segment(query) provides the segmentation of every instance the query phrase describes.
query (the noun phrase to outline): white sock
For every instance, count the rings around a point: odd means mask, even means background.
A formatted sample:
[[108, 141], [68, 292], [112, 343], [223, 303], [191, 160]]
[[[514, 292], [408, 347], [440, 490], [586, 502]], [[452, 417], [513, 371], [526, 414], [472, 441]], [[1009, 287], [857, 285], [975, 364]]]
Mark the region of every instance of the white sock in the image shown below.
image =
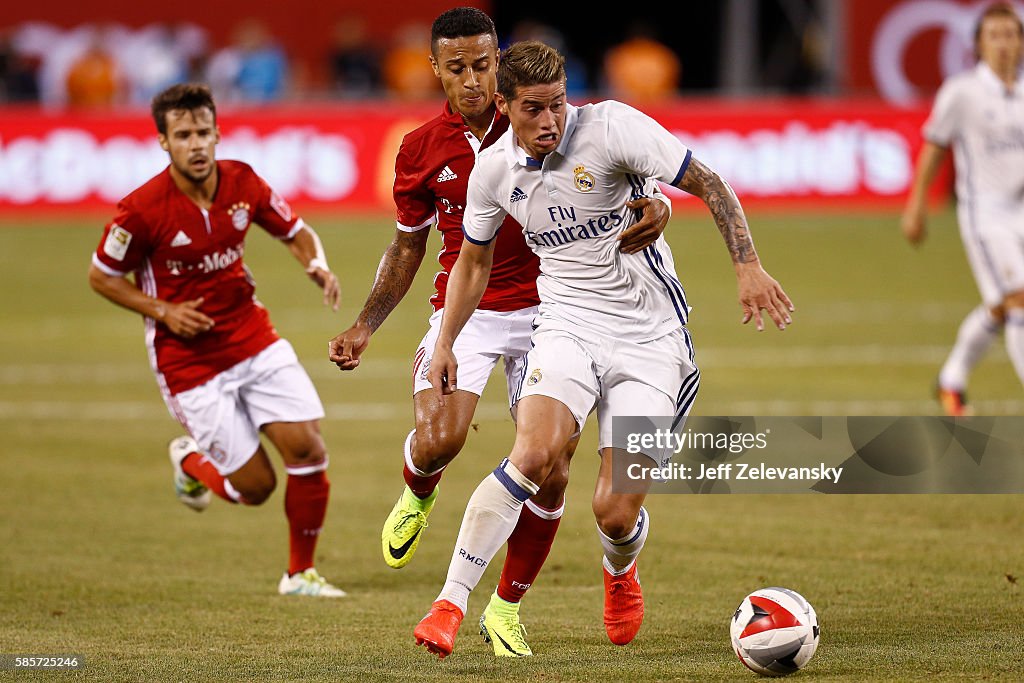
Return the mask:
[[448, 572], [446, 581], [437, 599], [445, 599], [459, 607], [465, 615], [467, 609], [469, 593], [478, 583], [490, 561], [511, 534], [517, 523], [524, 502], [539, 490], [539, 486], [533, 483], [506, 459], [480, 483], [469, 500]]
[[645, 508], [641, 506], [636, 523], [630, 533], [620, 539], [612, 539], [606, 535], [598, 527], [598, 532], [604, 551], [604, 566], [612, 575], [624, 574], [630, 567], [643, 548], [649, 532], [649, 517]]
[[942, 388], [959, 391], [966, 390], [970, 373], [983, 356], [998, 335], [1002, 327], [1000, 321], [992, 316], [988, 309], [983, 305], [979, 305], [967, 315], [961, 324], [953, 347], [939, 374], [939, 384]]
[[1005, 340], [1007, 351], [1020, 381], [1024, 385], [1024, 308], [1011, 308], [1007, 311], [1005, 331]]

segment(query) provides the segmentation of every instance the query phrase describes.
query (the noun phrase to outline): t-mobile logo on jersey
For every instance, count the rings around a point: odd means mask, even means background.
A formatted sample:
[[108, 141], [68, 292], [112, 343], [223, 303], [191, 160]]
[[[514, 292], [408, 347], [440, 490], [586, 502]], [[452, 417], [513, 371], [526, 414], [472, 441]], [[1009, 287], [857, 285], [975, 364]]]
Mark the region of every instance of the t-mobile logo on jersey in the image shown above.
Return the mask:
[[487, 566], [488, 561], [480, 557], [470, 554], [464, 549], [460, 548], [459, 551], [459, 556], [469, 562], [478, 566], [482, 568]]
[[208, 273], [227, 268], [242, 258], [244, 250], [244, 244], [240, 243], [235, 247], [228, 247], [223, 253], [216, 251], [211, 254], [207, 254], [203, 255], [203, 261], [197, 265], [202, 273]]

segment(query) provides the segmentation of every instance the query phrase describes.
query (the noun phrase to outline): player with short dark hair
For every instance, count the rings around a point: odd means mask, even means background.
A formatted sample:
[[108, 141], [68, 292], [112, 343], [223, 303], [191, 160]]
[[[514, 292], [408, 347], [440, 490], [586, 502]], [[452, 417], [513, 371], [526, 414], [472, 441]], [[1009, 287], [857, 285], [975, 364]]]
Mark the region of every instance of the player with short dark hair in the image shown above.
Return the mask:
[[[324, 303], [337, 310], [340, 294], [337, 279], [329, 268], [318, 236], [248, 165], [237, 161], [215, 161], [214, 152], [220, 137], [213, 98], [205, 85], [180, 83], [155, 96], [152, 108], [160, 145], [170, 155], [169, 167], [121, 200], [93, 256], [89, 274], [90, 287], [110, 301], [142, 315], [151, 366], [169, 411], [191, 435], [173, 440], [169, 448], [178, 499], [198, 512], [209, 506], [211, 491], [231, 503], [262, 504], [276, 487], [276, 476], [259, 438], [262, 432], [283, 456], [287, 477], [284, 508], [289, 525], [289, 565], [278, 585], [279, 593], [339, 597], [346, 593], [322, 579], [314, 566], [314, 553], [326, 513], [329, 494], [328, 455], [318, 424], [324, 413], [318, 394], [289, 343], [277, 335], [263, 306], [255, 299], [253, 277], [243, 262], [244, 240], [253, 221], [282, 241], [323, 292]], [[134, 273], [134, 284], [125, 278]]]
[[[660, 180], [704, 199], [726, 241], [736, 272], [745, 322], [753, 319], [761, 330], [763, 309], [781, 330], [791, 321], [792, 304], [778, 283], [762, 269], [737, 198], [725, 181], [695, 158], [677, 138], [643, 113], [614, 100], [575, 108], [567, 102], [563, 57], [554, 49], [537, 41], [524, 41], [504, 51], [498, 69], [497, 110], [510, 121], [510, 129], [480, 156], [469, 180], [464, 225], [466, 240], [451, 274], [446, 304], [428, 376], [439, 396], [449, 396], [461, 379], [461, 363], [452, 349], [485, 288], [497, 237], [509, 218], [515, 219], [542, 266], [538, 286], [541, 304], [522, 383], [515, 395], [516, 439], [512, 451], [477, 488], [469, 500], [443, 589], [414, 632], [417, 642], [442, 657], [450, 654], [470, 592], [513, 527], [523, 502], [545, 485], [564, 446], [578, 435], [591, 411], [597, 411], [601, 465], [592, 505], [604, 554], [605, 626], [610, 641], [621, 646], [633, 640], [643, 620], [644, 608], [636, 562], [651, 527], [643, 502], [647, 493], [617, 492], [612, 488], [612, 458], [625, 455], [628, 435], [612, 432], [612, 416], [674, 416], [676, 426], [684, 423], [701, 381], [687, 324], [689, 307], [663, 236], [634, 254], [617, 249], [619, 236], [638, 220], [628, 202], [651, 191]], [[644, 453], [656, 463], [660, 454]]]
[[952, 416], [971, 414], [966, 395], [969, 374], [1004, 328], [1006, 348], [1019, 379], [1024, 383], [1024, 73], [1021, 68], [1024, 51], [1024, 24], [1012, 5], [1001, 1], [984, 9], [975, 29], [975, 49], [979, 62], [973, 70], [950, 77], [942, 84], [924, 131], [925, 141], [917, 162], [915, 177], [901, 221], [902, 232], [912, 244], [920, 244], [926, 236], [926, 194], [950, 146], [954, 151], [958, 221], [963, 244], [983, 302], [962, 321], [953, 347], [938, 376], [937, 395], [945, 413]]
[[[523, 240], [520, 227], [510, 219], [495, 244], [490, 280], [455, 349], [463, 368], [462, 383], [442, 406], [426, 379], [445, 302], [450, 271], [462, 247], [467, 181], [479, 154], [493, 144], [507, 130], [508, 120], [495, 110], [494, 99], [498, 43], [493, 21], [476, 8], [460, 7], [442, 13], [433, 24], [429, 60], [448, 97], [442, 114], [405, 136], [397, 156], [394, 195], [397, 212], [397, 232], [382, 259], [366, 303], [354, 324], [330, 341], [330, 360], [344, 371], [357, 368], [373, 334], [407, 292], [423, 260], [431, 225], [436, 225], [443, 242], [429, 327], [414, 356], [412, 376], [415, 426], [403, 443], [405, 488], [382, 530], [382, 552], [387, 565], [400, 569], [412, 559], [435, 502], [444, 468], [456, 457], [464, 445], [480, 395], [499, 359], [503, 360], [510, 404], [523, 379], [522, 372], [539, 301], [536, 285], [540, 264]], [[563, 496], [574, 441], [563, 450], [556, 471], [541, 490], [525, 504], [509, 541], [506, 561], [499, 584], [480, 620], [498, 656], [531, 655], [519, 621], [519, 601], [536, 578], [553, 542], [564, 507]], [[631, 206], [648, 214], [621, 242], [623, 249], [641, 249], [662, 232], [670, 211], [659, 199], [639, 198]]]

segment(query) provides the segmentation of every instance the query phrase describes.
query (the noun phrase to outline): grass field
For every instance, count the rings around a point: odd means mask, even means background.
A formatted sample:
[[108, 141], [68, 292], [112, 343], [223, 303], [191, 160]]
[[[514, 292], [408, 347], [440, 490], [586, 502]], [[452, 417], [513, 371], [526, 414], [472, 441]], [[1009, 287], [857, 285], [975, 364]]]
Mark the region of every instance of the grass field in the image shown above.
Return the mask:
[[[139, 319], [97, 298], [86, 286], [85, 271], [102, 222], [0, 226], [0, 434], [0, 464], [0, 653], [83, 654], [87, 668], [66, 674], [0, 671], [0, 680], [199, 681], [241, 680], [378, 681], [670, 681], [754, 680], [729, 650], [728, 619], [744, 594], [765, 585], [784, 585], [802, 592], [817, 609], [823, 631], [818, 652], [799, 680], [1024, 680], [1022, 598], [1024, 508], [1020, 496], [653, 496], [648, 504], [654, 529], [641, 560], [648, 611], [639, 639], [624, 649], [609, 644], [602, 629], [600, 557], [589, 502], [596, 466], [594, 425], [588, 426], [576, 459], [565, 520], [548, 563], [522, 607], [535, 657], [497, 662], [473, 626], [500, 569], [491, 566], [474, 596], [454, 656], [440, 663], [413, 645], [411, 634], [442, 582], [465, 502], [480, 478], [506, 453], [513, 437], [499, 381], [490, 386], [465, 450], [446, 475], [430, 528], [413, 564], [397, 573], [379, 558], [379, 528], [401, 488], [399, 445], [412, 421], [407, 368], [426, 319], [430, 273], [422, 272], [414, 291], [376, 336], [361, 369], [343, 376], [326, 361], [326, 341], [355, 317], [393, 224], [386, 216], [375, 220], [315, 220], [346, 296], [337, 316], [322, 310], [317, 293], [285, 251], [261, 234], [252, 234], [246, 255], [277, 328], [294, 343], [328, 408], [324, 431], [332, 456], [333, 496], [317, 563], [323, 573], [351, 593], [344, 601], [280, 598], [274, 589], [287, 556], [281, 491], [260, 509], [237, 509], [218, 503], [199, 516], [174, 501], [164, 444], [180, 430], [167, 414], [148, 369]], [[709, 415], [933, 414], [930, 385], [961, 319], [978, 302], [950, 213], [935, 218], [931, 240], [920, 254], [901, 243], [893, 215], [752, 216], [760, 256], [796, 302], [795, 324], [783, 334], [742, 328], [729, 259], [711, 223], [684, 216], [673, 220], [669, 237], [693, 309], [691, 326], [704, 379], [694, 412]], [[970, 386], [980, 413], [1024, 414], [1022, 390], [1001, 348], [994, 348]]]

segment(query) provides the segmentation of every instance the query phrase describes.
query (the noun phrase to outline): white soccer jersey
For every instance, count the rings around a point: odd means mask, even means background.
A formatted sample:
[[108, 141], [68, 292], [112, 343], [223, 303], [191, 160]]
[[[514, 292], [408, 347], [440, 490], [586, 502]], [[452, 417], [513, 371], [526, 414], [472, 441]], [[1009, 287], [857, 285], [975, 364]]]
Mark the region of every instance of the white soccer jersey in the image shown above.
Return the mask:
[[1011, 92], [983, 61], [974, 69], [947, 79], [939, 91], [931, 114], [923, 129], [925, 139], [944, 147], [953, 147], [955, 164], [957, 197], [967, 210], [980, 216], [1011, 214], [1017, 216], [1017, 228], [1024, 235], [1024, 73], [1019, 75]]
[[587, 331], [638, 341], [655, 340], [686, 323], [688, 308], [685, 295], [676, 275], [672, 254], [663, 237], [640, 253], [629, 255], [620, 252], [617, 236], [639, 219], [625, 204], [632, 199], [653, 194], [656, 179], [675, 185], [688, 167], [691, 152], [676, 138], [648, 116], [624, 104], [608, 101], [576, 108], [567, 104], [565, 131], [557, 150], [547, 155], [541, 164], [526, 155], [510, 128], [499, 142], [481, 153], [470, 177], [463, 228], [468, 240], [482, 245], [492, 241], [508, 213], [522, 226], [527, 243], [541, 259], [541, 274], [538, 280], [541, 321], [560, 321]]

